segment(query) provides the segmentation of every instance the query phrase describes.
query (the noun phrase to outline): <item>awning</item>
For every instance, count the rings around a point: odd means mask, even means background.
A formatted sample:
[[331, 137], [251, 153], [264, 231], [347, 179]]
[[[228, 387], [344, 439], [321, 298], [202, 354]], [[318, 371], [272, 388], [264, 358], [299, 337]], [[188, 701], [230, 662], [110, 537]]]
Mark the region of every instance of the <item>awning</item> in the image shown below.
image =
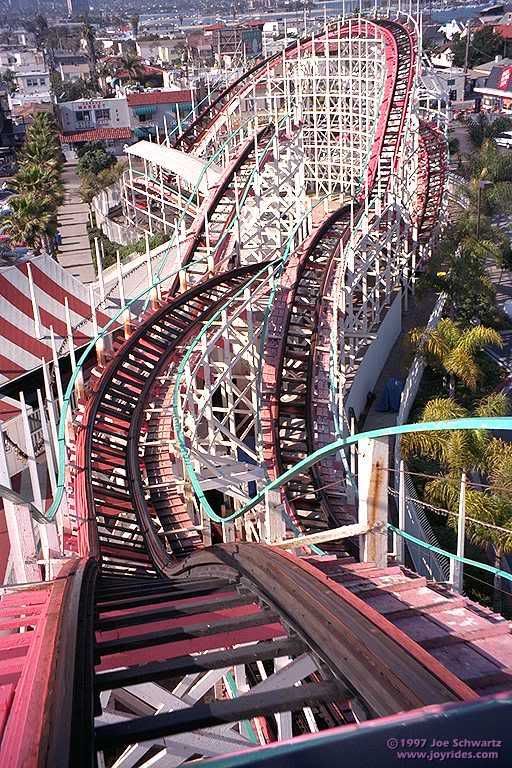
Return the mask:
[[155, 113], [157, 110], [157, 106], [154, 104], [149, 104], [145, 105], [137, 106], [133, 108], [134, 113], [138, 116], [150, 115]]
[[170, 172], [175, 174], [191, 185], [199, 184], [199, 190], [204, 194], [219, 181], [222, 175], [222, 168], [201, 158], [196, 157], [190, 153], [183, 152], [163, 145], [146, 141], [141, 141], [124, 149], [128, 155], [142, 159], [157, 165]]
[[60, 134], [60, 142], [68, 144], [96, 141], [111, 140], [127, 140], [132, 138], [132, 132], [130, 128], [98, 128], [74, 133]]
[[156, 136], [156, 127], [151, 125], [149, 126], [139, 126], [135, 128], [133, 132], [135, 137], [141, 139], [147, 139], [149, 135]]

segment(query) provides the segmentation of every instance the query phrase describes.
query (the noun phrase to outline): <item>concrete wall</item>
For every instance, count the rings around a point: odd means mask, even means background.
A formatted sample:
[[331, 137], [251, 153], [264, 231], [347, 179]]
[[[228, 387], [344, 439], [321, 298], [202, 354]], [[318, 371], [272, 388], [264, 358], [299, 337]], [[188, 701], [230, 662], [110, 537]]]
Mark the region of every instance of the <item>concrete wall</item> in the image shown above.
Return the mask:
[[345, 403], [345, 410], [347, 414], [352, 407], [357, 419], [364, 408], [368, 393], [373, 390], [388, 357], [401, 331], [401, 294], [398, 293], [379, 328], [375, 341], [371, 342], [359, 366]]

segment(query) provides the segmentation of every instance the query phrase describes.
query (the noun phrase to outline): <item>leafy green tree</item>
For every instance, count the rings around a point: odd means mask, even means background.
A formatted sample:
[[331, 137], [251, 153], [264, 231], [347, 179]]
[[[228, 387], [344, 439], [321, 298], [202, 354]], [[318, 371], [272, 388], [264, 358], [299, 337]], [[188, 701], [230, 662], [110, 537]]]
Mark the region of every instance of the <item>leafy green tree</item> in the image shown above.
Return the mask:
[[[468, 66], [472, 68], [478, 65], [494, 60], [496, 56], [504, 54], [504, 40], [497, 34], [493, 30], [491, 26], [486, 26], [481, 29], [471, 32], [471, 40], [468, 53]], [[454, 65], [460, 67], [465, 66], [466, 46], [466, 37], [460, 37], [460, 35], [455, 35], [452, 41], [452, 50], [454, 54]]]
[[98, 174], [86, 173], [81, 177], [80, 191], [82, 199], [85, 203], [90, 203], [94, 196], [111, 185], [118, 181], [127, 164], [118, 161], [116, 164], [99, 172]]
[[1, 75], [1, 80], [5, 85], [10, 95], [13, 95], [18, 89], [18, 85], [16, 77], [16, 73], [10, 69], [6, 69]]
[[481, 147], [487, 139], [494, 139], [502, 133], [512, 129], [512, 119], [503, 116], [495, 117], [482, 112], [477, 115], [469, 117], [466, 124], [468, 133], [472, 141], [477, 147]]
[[480, 325], [473, 326], [465, 329], [449, 318], [443, 318], [434, 329], [415, 328], [411, 331], [410, 336], [412, 343], [417, 347], [431, 367], [440, 369], [448, 374], [450, 395], [455, 393], [455, 380], [459, 380], [464, 386], [474, 392], [484, 376], [479, 363], [478, 356], [485, 346], [490, 345], [501, 347], [503, 343], [500, 335], [496, 330]]
[[93, 148], [82, 153], [78, 162], [77, 170], [79, 175], [82, 176], [89, 174], [96, 175], [102, 171], [110, 167], [116, 163], [116, 159], [103, 148]]
[[92, 80], [79, 79], [72, 81], [63, 81], [58, 73], [52, 73], [51, 78], [52, 89], [59, 103], [70, 101], [74, 101], [83, 98], [88, 98], [97, 95], [98, 91]]

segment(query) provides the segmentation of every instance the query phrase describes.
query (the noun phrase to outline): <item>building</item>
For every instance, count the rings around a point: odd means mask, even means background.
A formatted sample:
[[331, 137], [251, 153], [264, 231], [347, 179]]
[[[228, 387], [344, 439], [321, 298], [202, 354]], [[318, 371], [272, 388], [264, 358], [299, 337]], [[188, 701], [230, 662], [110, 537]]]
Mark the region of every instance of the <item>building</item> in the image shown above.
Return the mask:
[[68, 13], [69, 17], [76, 17], [88, 14], [89, 9], [89, 5], [87, 0], [67, 0], [67, 5]]
[[449, 43], [447, 43], [439, 47], [430, 54], [430, 59], [433, 66], [437, 68], [452, 68], [455, 57], [455, 55]]
[[140, 58], [149, 62], [172, 62], [180, 59], [187, 46], [187, 40], [183, 35], [172, 39], [166, 38], [153, 40], [137, 39], [136, 46], [137, 53]]
[[98, 140], [105, 141], [108, 149], [114, 154], [121, 154], [126, 143], [136, 140], [161, 137], [185, 121], [192, 109], [192, 91], [175, 89], [163, 91], [156, 90], [117, 96], [110, 98], [84, 99], [57, 104], [56, 109], [61, 132], [62, 144], [72, 147], [84, 142]]
[[21, 71], [45, 71], [45, 64], [43, 54], [36, 50], [29, 48], [11, 46], [0, 49], [0, 72], [10, 69], [16, 72]]
[[19, 93], [16, 93], [15, 96], [38, 96], [44, 101], [50, 100], [50, 77], [49, 72], [35, 71], [37, 72], [17, 72], [16, 77]]
[[53, 60], [55, 69], [58, 73], [63, 81], [75, 81], [79, 79], [88, 79], [90, 76], [90, 64], [87, 56], [82, 54], [62, 53], [54, 55]]
[[448, 69], [438, 69], [435, 71], [435, 75], [442, 84], [442, 88], [447, 94], [450, 103], [463, 102], [465, 98], [465, 86], [466, 80], [464, 70], [456, 67], [452, 67]]
[[150, 136], [164, 135], [166, 130], [170, 131], [183, 122], [192, 109], [192, 94], [190, 90], [168, 90], [164, 91], [152, 91], [128, 94], [126, 98], [129, 112], [130, 125], [136, 139], [146, 139]]
[[153, 17], [149, 15], [139, 21], [138, 35], [142, 37], [145, 35], [157, 35], [161, 36], [170, 35], [177, 31], [176, 18], [172, 16], [162, 16], [157, 14]]
[[475, 93], [480, 102], [482, 110], [492, 112], [502, 112], [512, 114], [512, 63], [506, 65], [494, 66], [491, 71], [485, 85], [480, 85], [474, 88]]
[[448, 39], [446, 40], [451, 40], [455, 35], [459, 35], [463, 37], [466, 31], [464, 24], [460, 21], [453, 18], [452, 20], [439, 27], [439, 31]]
[[56, 105], [57, 116], [61, 131], [61, 142], [64, 148], [73, 149], [81, 143], [93, 141], [104, 141], [108, 150], [114, 154], [122, 154], [124, 145], [132, 140], [132, 132], [130, 125], [128, 106], [125, 97], [117, 97], [102, 99], [81, 99]]

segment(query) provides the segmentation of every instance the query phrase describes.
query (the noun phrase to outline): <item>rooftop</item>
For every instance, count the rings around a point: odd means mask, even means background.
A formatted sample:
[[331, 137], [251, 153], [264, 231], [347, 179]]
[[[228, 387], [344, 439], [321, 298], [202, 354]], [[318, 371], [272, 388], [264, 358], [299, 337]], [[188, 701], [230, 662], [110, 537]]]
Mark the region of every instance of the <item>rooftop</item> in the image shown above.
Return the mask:
[[153, 104], [162, 104], [191, 103], [191, 90], [169, 90], [167, 91], [155, 91], [127, 94], [127, 103], [131, 107]]
[[99, 128], [78, 132], [60, 134], [60, 141], [64, 143], [76, 143], [107, 140], [119, 140], [132, 138], [132, 132], [130, 128]]

